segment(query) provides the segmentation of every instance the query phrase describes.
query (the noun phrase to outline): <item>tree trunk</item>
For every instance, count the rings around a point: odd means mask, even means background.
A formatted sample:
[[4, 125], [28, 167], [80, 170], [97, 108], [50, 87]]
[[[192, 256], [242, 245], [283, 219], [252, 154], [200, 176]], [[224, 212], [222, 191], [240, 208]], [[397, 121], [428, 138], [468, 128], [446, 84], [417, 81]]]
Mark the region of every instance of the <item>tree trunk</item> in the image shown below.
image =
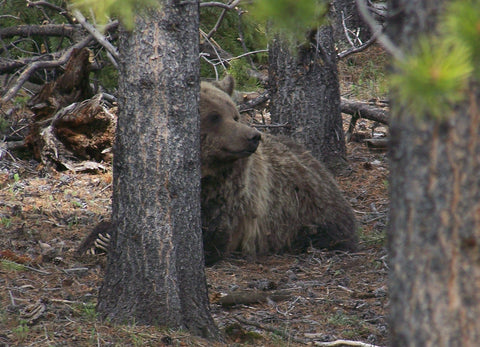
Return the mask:
[[[466, 103], [456, 107], [447, 121], [437, 121], [409, 114], [403, 105], [393, 102], [391, 128], [391, 205], [388, 244], [391, 259], [390, 302], [391, 346], [477, 346], [480, 339], [480, 188], [480, 93], [478, 84], [472, 83]], [[420, 34], [432, 33], [438, 20], [439, 11], [446, 1], [439, 2], [420, 0], [397, 0], [391, 2], [390, 9], [392, 22], [388, 24], [390, 38], [395, 38], [402, 49], [408, 51]]]
[[294, 54], [283, 40], [277, 37], [270, 43], [269, 56], [269, 90], [271, 98], [271, 118], [274, 123], [288, 123], [288, 127], [278, 128], [277, 132], [291, 137], [311, 151], [314, 156], [335, 171], [339, 164], [345, 164], [345, 145], [340, 108], [340, 97], [336, 55], [333, 43], [331, 26], [324, 26], [316, 30], [312, 31], [304, 44]]
[[200, 336], [218, 339], [219, 333], [209, 312], [201, 233], [200, 206], [199, 120], [198, 109], [199, 80], [198, 3], [179, 4], [173, 0], [163, 1], [160, 10], [149, 9], [148, 16], [136, 18], [136, 29], [130, 34], [123, 32], [119, 46], [121, 58], [119, 88], [119, 115], [113, 167], [113, 194], [112, 221], [114, 228], [105, 279], [99, 293], [98, 310], [102, 318], [121, 323], [151, 324], [162, 325], [177, 329], [186, 329]]

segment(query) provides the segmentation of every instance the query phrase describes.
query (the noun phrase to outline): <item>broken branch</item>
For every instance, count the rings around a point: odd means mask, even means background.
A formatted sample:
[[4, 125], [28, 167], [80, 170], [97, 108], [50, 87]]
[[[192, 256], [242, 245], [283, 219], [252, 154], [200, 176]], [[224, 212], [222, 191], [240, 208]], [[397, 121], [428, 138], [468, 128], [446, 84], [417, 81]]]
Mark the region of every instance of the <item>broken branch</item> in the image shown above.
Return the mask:
[[358, 118], [364, 118], [385, 124], [389, 125], [388, 111], [378, 108], [372, 106], [367, 103], [349, 100], [341, 97], [341, 112], [344, 113], [349, 114]]
[[200, 3], [200, 7], [219, 7], [228, 10], [234, 9], [235, 7], [241, 0], [236, 0], [231, 3], [232, 4], [227, 4], [219, 2], [206, 2]]
[[76, 18], [83, 28], [91, 34], [96, 41], [106, 49], [110, 54], [108, 57], [113, 57], [113, 59], [110, 59], [115, 68], [118, 68], [117, 60], [119, 59], [119, 54], [116, 48], [92, 25], [88, 23], [86, 19], [79, 10], [74, 10], [73, 13]]

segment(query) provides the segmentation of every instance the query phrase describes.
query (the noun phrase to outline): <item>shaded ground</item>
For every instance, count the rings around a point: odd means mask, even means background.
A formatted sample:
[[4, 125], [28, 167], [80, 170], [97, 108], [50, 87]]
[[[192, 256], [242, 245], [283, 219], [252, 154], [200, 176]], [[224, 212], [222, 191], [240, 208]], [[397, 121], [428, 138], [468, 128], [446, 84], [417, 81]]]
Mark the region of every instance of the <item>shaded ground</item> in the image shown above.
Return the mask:
[[[95, 321], [96, 294], [103, 275], [104, 258], [96, 256], [75, 257], [74, 250], [95, 224], [110, 214], [111, 172], [96, 174], [82, 174], [47, 172], [35, 163], [2, 161], [0, 165], [0, 254], [2, 258], [0, 269], [0, 345], [24, 346], [73, 345], [210, 345], [204, 341], [193, 338], [185, 334], [152, 327], [134, 326], [115, 326]], [[386, 181], [388, 172], [384, 153], [372, 152], [360, 143], [350, 143], [348, 148], [351, 173], [337, 179], [354, 208], [361, 228], [362, 250], [356, 254], [330, 253], [313, 250], [305, 254], [265, 257], [252, 264], [243, 260], [223, 261], [207, 269], [207, 274], [213, 314], [218, 325], [227, 332], [228, 343], [250, 343], [254, 345], [297, 345], [310, 341], [329, 341], [337, 339], [349, 339], [386, 346], [387, 332], [385, 319], [386, 293], [386, 254], [383, 248], [384, 230], [388, 203]], [[248, 290], [248, 298], [258, 296], [258, 302], [224, 306], [220, 304], [226, 294], [238, 295]], [[369, 132], [369, 123], [361, 121], [359, 126]]]

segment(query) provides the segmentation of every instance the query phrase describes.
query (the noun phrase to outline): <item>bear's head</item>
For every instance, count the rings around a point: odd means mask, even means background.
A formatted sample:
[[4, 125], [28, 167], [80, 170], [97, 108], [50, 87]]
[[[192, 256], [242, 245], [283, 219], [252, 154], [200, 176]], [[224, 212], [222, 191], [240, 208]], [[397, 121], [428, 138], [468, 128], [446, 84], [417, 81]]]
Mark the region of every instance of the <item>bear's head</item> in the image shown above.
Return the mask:
[[256, 151], [261, 139], [261, 134], [255, 129], [247, 125], [240, 122], [240, 115], [235, 104], [231, 98], [234, 88], [234, 80], [230, 75], [220, 81], [211, 83], [205, 82], [201, 83], [200, 103], [201, 131], [201, 147], [202, 177], [213, 174], [215, 169], [224, 167], [239, 159], [247, 157]]

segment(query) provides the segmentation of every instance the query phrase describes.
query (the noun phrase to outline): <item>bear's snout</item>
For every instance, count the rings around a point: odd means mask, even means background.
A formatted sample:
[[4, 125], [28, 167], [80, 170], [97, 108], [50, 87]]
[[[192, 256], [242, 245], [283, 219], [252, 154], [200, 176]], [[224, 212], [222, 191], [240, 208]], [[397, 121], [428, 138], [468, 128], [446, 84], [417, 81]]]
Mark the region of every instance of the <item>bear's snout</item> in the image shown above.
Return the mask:
[[249, 140], [250, 144], [256, 147], [258, 147], [258, 145], [261, 139], [261, 133], [257, 131], [256, 132], [252, 134], [248, 137], [248, 142]]

